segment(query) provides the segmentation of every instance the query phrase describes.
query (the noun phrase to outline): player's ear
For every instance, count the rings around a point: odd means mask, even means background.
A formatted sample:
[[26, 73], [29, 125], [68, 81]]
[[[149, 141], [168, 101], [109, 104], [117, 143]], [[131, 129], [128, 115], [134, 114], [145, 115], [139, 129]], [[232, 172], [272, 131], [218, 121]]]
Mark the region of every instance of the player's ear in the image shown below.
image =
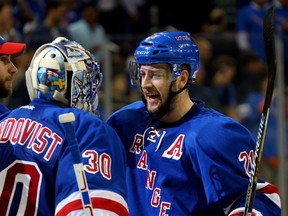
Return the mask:
[[179, 78], [178, 76], [179, 88], [183, 88], [187, 83], [189, 79], [189, 73], [187, 69], [183, 69], [183, 71], [182, 69]]

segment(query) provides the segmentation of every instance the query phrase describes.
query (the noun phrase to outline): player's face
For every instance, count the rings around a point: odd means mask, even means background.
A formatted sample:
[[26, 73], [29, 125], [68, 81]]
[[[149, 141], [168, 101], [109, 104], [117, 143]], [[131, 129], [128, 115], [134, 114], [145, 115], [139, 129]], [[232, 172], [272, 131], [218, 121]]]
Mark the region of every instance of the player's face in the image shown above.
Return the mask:
[[17, 71], [17, 69], [11, 60], [11, 55], [0, 55], [0, 98], [4, 98], [11, 95], [13, 91], [12, 84], [12, 80], [13, 82], [14, 75]]
[[170, 71], [169, 66], [166, 64], [153, 64], [151, 65], [141, 65], [140, 71], [141, 81], [141, 85], [143, 92], [143, 94], [147, 102], [147, 110], [152, 114], [158, 113], [165, 104], [168, 98], [170, 84], [172, 80], [172, 75]]

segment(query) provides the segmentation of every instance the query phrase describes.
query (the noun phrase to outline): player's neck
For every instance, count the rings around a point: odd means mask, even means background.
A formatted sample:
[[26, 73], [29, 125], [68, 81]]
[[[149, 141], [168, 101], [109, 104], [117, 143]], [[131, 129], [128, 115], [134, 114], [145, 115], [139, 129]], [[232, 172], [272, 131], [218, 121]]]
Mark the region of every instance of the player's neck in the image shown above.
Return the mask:
[[179, 120], [186, 114], [187, 114], [192, 107], [193, 106], [193, 102], [190, 99], [188, 92], [184, 92], [186, 91], [182, 92], [178, 95], [177, 95], [175, 99], [171, 105], [171, 110], [166, 113], [160, 120], [162, 121], [160, 122], [170, 123], [175, 122]]

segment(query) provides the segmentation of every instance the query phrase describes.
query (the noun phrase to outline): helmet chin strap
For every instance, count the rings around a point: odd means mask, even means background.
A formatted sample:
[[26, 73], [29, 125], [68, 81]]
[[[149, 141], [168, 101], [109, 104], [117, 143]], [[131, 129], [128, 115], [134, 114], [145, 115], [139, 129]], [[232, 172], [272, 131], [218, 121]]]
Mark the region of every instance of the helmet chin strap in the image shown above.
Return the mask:
[[[179, 90], [175, 92], [172, 92], [172, 87], [175, 82], [175, 80], [170, 83], [169, 92], [168, 98], [164, 105], [158, 112], [153, 114], [148, 111], [151, 116], [156, 120], [161, 118], [165, 115], [167, 114], [170, 109], [171, 103], [173, 98], [180, 93], [187, 87], [188, 83], [188, 82], [186, 83], [184, 87]], [[146, 107], [147, 109], [147, 102], [143, 94], [142, 86], [141, 88], [140, 86], [142, 94], [141, 96], [142, 100]]]

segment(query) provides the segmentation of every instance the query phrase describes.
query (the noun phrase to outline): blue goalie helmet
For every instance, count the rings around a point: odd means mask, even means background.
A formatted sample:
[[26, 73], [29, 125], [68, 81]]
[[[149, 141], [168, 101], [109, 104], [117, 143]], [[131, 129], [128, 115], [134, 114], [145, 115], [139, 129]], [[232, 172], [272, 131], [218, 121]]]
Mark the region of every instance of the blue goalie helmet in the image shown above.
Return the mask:
[[30, 65], [26, 72], [26, 80], [28, 92], [31, 100], [34, 98], [42, 98], [63, 103], [68, 106], [73, 107], [92, 113], [97, 113], [98, 98], [97, 93], [102, 81], [102, 74], [100, 71], [100, 66], [96, 61], [93, 55], [76, 42], [62, 37], [58, 37], [51, 43], [45, 44], [38, 48], [35, 53]]
[[172, 32], [164, 31], [152, 35], [141, 41], [139, 45], [136, 49], [134, 53], [135, 61], [130, 61], [129, 70], [132, 85], [140, 84], [140, 77], [139, 70], [141, 65], [154, 64], [165, 63], [169, 64], [174, 78], [177, 78], [180, 74], [182, 65], [185, 64], [190, 65], [191, 69], [190, 74], [190, 80], [194, 81], [200, 64], [199, 55], [199, 51], [197, 45], [190, 34], [186, 32], [178, 31]]

